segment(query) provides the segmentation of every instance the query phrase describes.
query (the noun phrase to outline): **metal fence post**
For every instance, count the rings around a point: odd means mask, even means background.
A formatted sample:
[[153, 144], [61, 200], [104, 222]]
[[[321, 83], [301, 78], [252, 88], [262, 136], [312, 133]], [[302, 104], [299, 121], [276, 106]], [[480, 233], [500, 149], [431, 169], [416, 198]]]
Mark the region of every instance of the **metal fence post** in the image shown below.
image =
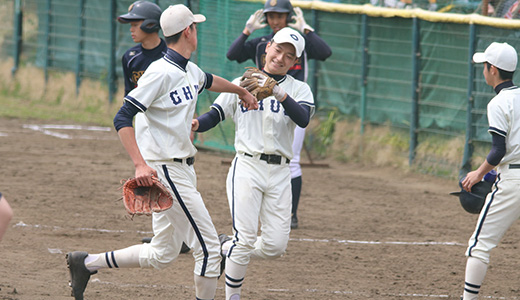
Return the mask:
[[468, 51], [468, 77], [467, 98], [466, 121], [466, 131], [465, 144], [462, 164], [459, 176], [462, 177], [471, 170], [471, 158], [473, 154], [474, 149], [473, 140], [475, 133], [475, 129], [473, 125], [473, 115], [474, 99], [473, 95], [474, 87], [475, 69], [472, 61], [472, 57], [475, 52], [476, 36], [476, 24], [470, 24], [469, 40]]
[[[313, 72], [312, 77], [312, 90], [315, 95], [317, 95], [318, 91], [318, 62], [314, 59], [309, 62], [312, 67]], [[315, 33], [318, 34], [319, 29], [318, 18], [317, 14], [318, 14], [317, 10], [313, 9], [312, 12], [312, 25], [315, 30]], [[315, 101], [315, 109], [319, 109], [319, 101]]]
[[78, 19], [78, 36], [77, 53], [76, 70], [75, 74], [76, 78], [76, 94], [79, 94], [79, 90], [81, 83], [82, 60], [83, 56], [84, 44], [83, 38], [84, 40], [84, 0], [79, 0]]
[[419, 95], [420, 89], [419, 85], [420, 63], [420, 31], [419, 20], [415, 16], [413, 19], [412, 48], [412, 97], [411, 110], [410, 133], [409, 163], [409, 165], [412, 165], [415, 158], [418, 139], [419, 102]]
[[367, 94], [367, 88], [368, 66], [368, 58], [369, 60], [368, 51], [368, 17], [365, 13], [362, 17], [362, 26], [361, 30], [362, 46], [362, 59], [361, 82], [361, 92], [360, 115], [360, 134], [363, 135], [365, 128], [366, 117], [367, 99], [366, 100]]
[[110, 5], [109, 26], [110, 30], [109, 55], [108, 78], [109, 102], [112, 103], [116, 89], [115, 70], [116, 34], [116, 25], [115, 21], [116, 15], [116, 0], [111, 0]]
[[20, 62], [20, 58], [22, 43], [22, 36], [23, 12], [21, 8], [21, 0], [15, 0], [14, 15], [14, 32], [13, 37], [14, 43], [13, 52], [14, 64], [11, 70], [11, 74], [14, 76], [18, 68]]
[[51, 17], [51, 0], [47, 0], [46, 3], [46, 21], [45, 36], [44, 58], [44, 73], [45, 83], [47, 83], [48, 79], [48, 75], [49, 55], [50, 39]]

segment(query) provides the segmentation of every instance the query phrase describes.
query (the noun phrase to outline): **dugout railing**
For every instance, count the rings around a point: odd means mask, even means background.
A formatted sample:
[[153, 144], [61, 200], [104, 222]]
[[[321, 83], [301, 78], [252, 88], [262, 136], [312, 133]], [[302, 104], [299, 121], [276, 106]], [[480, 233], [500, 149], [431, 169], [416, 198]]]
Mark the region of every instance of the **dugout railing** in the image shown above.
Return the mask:
[[[342, 115], [358, 118], [361, 124], [360, 135], [368, 124], [386, 124], [409, 132], [409, 165], [415, 162], [416, 149], [423, 134], [466, 138], [460, 169], [469, 171], [475, 141], [487, 143], [491, 140], [487, 130], [486, 105], [494, 93], [482, 77], [482, 66], [474, 66], [471, 61], [472, 52], [484, 50], [491, 41], [507, 42], [520, 50], [520, 21], [480, 16], [476, 14], [462, 14], [431, 12], [420, 9], [394, 9], [355, 4], [346, 4], [318, 1], [292, 1], [294, 5], [302, 8], [308, 22], [332, 48], [333, 55], [324, 62], [311, 61], [309, 80], [318, 105], [318, 115], [337, 110]], [[121, 0], [15, 0], [0, 3], [7, 25], [0, 29], [0, 56], [14, 59], [13, 75], [20, 65], [31, 64], [43, 68], [45, 76], [52, 70], [75, 73], [77, 89], [83, 78], [94, 78], [106, 83], [111, 101], [121, 81], [120, 59], [125, 50], [133, 45], [127, 26], [117, 23], [116, 16], [125, 12], [133, 1]], [[263, 6], [263, 0], [193, 0], [171, 1], [160, 0], [155, 2], [165, 9], [168, 5], [182, 3], [207, 16], [207, 21], [199, 27], [199, 47], [192, 59], [206, 71], [220, 75], [230, 80], [242, 73], [245, 66], [252, 65], [251, 61], [240, 64], [228, 61], [225, 55], [230, 44], [240, 34], [249, 15]], [[234, 126], [229, 122], [225, 122], [196, 141], [198, 145], [229, 151], [233, 150]], [[212, 93], [204, 93], [199, 102], [198, 111], [205, 112], [216, 95]], [[269, 33], [267, 28], [254, 32], [253, 37]]]

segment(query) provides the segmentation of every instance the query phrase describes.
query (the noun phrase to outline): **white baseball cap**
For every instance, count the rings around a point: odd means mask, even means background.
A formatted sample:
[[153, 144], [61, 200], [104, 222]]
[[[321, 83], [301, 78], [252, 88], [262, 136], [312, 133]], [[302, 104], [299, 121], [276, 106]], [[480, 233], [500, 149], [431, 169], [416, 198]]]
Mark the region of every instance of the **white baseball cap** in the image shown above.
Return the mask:
[[506, 43], [500, 43], [494, 42], [489, 45], [485, 52], [478, 52], [473, 55], [473, 61], [476, 63], [480, 63], [487, 62], [492, 65], [496, 66], [496, 67], [505, 71], [512, 72], [516, 70], [518, 57], [516, 50], [510, 45]]
[[206, 17], [201, 14], [193, 14], [185, 5], [179, 4], [169, 6], [161, 15], [160, 20], [160, 24], [163, 31], [164, 36], [167, 37], [172, 36], [180, 32], [189, 26], [193, 23], [201, 23], [205, 21]]
[[273, 41], [278, 44], [284, 43], [288, 43], [292, 44], [295, 48], [297, 56], [298, 57], [300, 57], [305, 47], [305, 41], [303, 37], [302, 37], [300, 33], [293, 29], [288, 27], [285, 27], [277, 32], [273, 37]]

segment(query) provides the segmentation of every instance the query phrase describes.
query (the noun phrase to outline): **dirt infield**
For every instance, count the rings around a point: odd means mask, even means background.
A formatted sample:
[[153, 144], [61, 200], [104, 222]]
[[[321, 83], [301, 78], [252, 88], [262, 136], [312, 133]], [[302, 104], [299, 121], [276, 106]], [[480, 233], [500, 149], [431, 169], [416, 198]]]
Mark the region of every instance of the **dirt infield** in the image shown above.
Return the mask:
[[[391, 169], [325, 161], [319, 163], [329, 163], [330, 168], [305, 168], [300, 213], [300, 228], [292, 232], [286, 255], [278, 260], [265, 262], [253, 261], [249, 267], [242, 299], [459, 299], [463, 285], [465, 261], [465, 245], [473, 229], [477, 217], [464, 212], [456, 199], [447, 193], [458, 189], [455, 182]], [[0, 119], [0, 153], [2, 160], [1, 191], [9, 201], [15, 213], [11, 226], [0, 245], [0, 299], [71, 299], [65, 255], [69, 251], [82, 250], [94, 253], [118, 249], [138, 243], [142, 237], [150, 236], [151, 224], [149, 217], [127, 218], [120, 198], [119, 181], [133, 175], [133, 166], [113, 129], [54, 123], [45, 125], [35, 120]], [[194, 292], [191, 254], [182, 254], [170, 267], [163, 270], [142, 269], [102, 270], [92, 277], [85, 294], [85, 299], [195, 299]], [[520, 228], [517, 222], [492, 255], [492, 261], [481, 294], [489, 299], [520, 299], [519, 277], [520, 257], [518, 251]], [[225, 191], [225, 181], [228, 165], [221, 162], [232, 157], [219, 153], [200, 151], [195, 158], [199, 188], [219, 232], [230, 233], [231, 226]], [[221, 277], [216, 299], [224, 299], [224, 281]]]

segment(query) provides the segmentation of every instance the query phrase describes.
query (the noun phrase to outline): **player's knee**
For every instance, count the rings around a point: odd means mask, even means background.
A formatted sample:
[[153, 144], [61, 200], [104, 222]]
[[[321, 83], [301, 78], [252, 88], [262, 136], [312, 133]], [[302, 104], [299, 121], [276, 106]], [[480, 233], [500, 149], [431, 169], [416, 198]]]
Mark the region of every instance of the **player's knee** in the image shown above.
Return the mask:
[[159, 269], [163, 269], [167, 267], [176, 259], [169, 256], [168, 257], [164, 256], [156, 256], [151, 264], [154, 268]]
[[142, 249], [141, 255], [144, 253], [143, 259], [140, 259], [140, 263], [141, 267], [152, 267], [158, 269], [163, 269], [167, 267], [176, 259], [178, 255], [178, 250], [176, 254], [170, 247], [165, 248], [161, 248], [153, 247], [149, 244], [143, 244], [144, 252]]
[[287, 244], [273, 244], [269, 245], [264, 245], [262, 251], [268, 260], [269, 259], [273, 259], [281, 257], [284, 253], [285, 253]]

